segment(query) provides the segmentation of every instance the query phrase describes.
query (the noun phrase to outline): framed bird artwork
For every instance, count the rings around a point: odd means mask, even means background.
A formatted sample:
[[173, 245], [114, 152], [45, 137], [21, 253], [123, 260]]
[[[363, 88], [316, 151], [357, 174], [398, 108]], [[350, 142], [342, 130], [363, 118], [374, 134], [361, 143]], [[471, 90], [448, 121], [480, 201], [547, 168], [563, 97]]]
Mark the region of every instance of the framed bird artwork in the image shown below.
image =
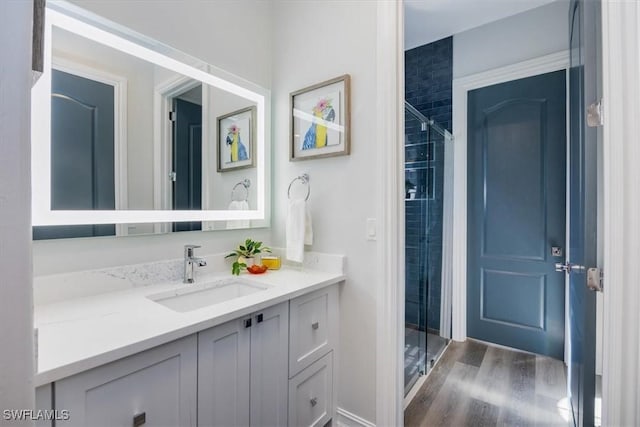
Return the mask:
[[254, 167], [255, 163], [255, 145], [254, 141], [256, 132], [256, 106], [246, 108], [232, 112], [217, 118], [217, 172], [223, 172], [246, 168]]
[[294, 92], [290, 94], [291, 113], [290, 122], [291, 126], [290, 149], [290, 160], [294, 161], [346, 155], [350, 154], [350, 76], [347, 74]]

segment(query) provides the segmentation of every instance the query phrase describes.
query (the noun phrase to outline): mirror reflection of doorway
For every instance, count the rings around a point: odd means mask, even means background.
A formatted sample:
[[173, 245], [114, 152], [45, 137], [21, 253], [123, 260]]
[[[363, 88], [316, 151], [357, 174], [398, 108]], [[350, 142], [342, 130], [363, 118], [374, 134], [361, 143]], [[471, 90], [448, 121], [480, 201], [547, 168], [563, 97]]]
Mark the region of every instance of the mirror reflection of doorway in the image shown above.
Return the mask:
[[[172, 209], [177, 210], [200, 210], [202, 206], [202, 86], [199, 85], [173, 98], [171, 115], [172, 129], [171, 163], [172, 167], [171, 175], [172, 185]], [[202, 229], [202, 223], [198, 221], [173, 223], [172, 231], [193, 231]]]
[[[114, 129], [115, 93], [114, 86], [68, 72], [52, 69], [51, 118], [51, 209], [56, 210], [112, 210], [116, 208], [115, 180], [115, 133]], [[33, 228], [33, 240], [83, 237], [112, 236], [116, 235], [116, 228], [114, 224], [93, 225], [42, 226]]]

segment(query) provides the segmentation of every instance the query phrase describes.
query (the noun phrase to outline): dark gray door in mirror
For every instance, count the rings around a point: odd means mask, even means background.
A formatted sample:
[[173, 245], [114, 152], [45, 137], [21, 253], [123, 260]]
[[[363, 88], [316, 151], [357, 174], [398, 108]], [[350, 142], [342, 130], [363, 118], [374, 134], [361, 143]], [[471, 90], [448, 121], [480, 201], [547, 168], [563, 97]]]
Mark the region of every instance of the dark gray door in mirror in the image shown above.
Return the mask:
[[[196, 103], [175, 97], [173, 104], [173, 170], [172, 174], [173, 186], [173, 210], [200, 210], [202, 205], [202, 107]], [[201, 222], [174, 222], [172, 231], [193, 231], [202, 229]]]
[[[98, 210], [115, 208], [114, 177], [114, 90], [113, 86], [54, 69], [52, 77], [51, 112], [52, 116], [51, 139], [51, 210]], [[115, 235], [115, 225], [110, 224], [88, 225], [34, 227], [33, 236], [34, 240], [45, 239], [101, 236]]]

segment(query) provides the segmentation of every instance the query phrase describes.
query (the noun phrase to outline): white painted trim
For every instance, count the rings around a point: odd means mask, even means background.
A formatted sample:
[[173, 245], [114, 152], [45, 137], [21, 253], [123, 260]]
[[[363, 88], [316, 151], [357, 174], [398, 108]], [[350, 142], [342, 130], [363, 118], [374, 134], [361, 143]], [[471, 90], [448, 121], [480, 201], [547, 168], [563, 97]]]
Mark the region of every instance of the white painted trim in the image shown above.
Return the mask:
[[452, 247], [453, 257], [453, 289], [452, 338], [457, 341], [464, 341], [467, 336], [467, 320], [466, 316], [467, 294], [467, 162], [467, 93], [472, 90], [490, 85], [533, 76], [558, 70], [567, 69], [569, 65], [569, 53], [564, 51], [537, 58], [453, 80], [453, 129], [454, 141], [453, 230], [453, 243]]
[[338, 407], [336, 413], [336, 425], [342, 427], [375, 427], [375, 424], [357, 415]]
[[[69, 58], [52, 57], [52, 68], [71, 74], [109, 85], [114, 87], [114, 172], [115, 210], [126, 210], [128, 206], [128, 160], [127, 109], [128, 99], [127, 90], [128, 80], [123, 76], [110, 73], [104, 70], [92, 67]], [[124, 236], [128, 234], [128, 228], [126, 224], [116, 224], [116, 236]]]
[[603, 197], [604, 231], [603, 235], [605, 280], [603, 310], [603, 373], [602, 426], [640, 425], [640, 388], [640, 344], [639, 315], [640, 291], [638, 285], [640, 250], [640, 194], [638, 190], [640, 183], [640, 146], [637, 139], [640, 134], [640, 86], [638, 79], [640, 72], [640, 4], [636, 2], [602, 1], [603, 102], [605, 124], [603, 130]]
[[452, 323], [453, 291], [453, 254], [452, 250], [453, 240], [453, 220], [454, 210], [453, 206], [454, 194], [454, 149], [455, 139], [444, 139], [444, 167], [443, 190], [443, 211], [442, 240], [443, 244], [442, 249], [442, 256], [441, 299], [440, 322], [440, 336], [451, 340]]
[[377, 6], [377, 62], [376, 66], [377, 82], [376, 126], [377, 168], [378, 172], [377, 187], [377, 215], [378, 219], [377, 266], [378, 287], [377, 291], [376, 342], [376, 424], [383, 426], [399, 426], [403, 425], [404, 354], [404, 169], [404, 93], [403, 2], [378, 1]]

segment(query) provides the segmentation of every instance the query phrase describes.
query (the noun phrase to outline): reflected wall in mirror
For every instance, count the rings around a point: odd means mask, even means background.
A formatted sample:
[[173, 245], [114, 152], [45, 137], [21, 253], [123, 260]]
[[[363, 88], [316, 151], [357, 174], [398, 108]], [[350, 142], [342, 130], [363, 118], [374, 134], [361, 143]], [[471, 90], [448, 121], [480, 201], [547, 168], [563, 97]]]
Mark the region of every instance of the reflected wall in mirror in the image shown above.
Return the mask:
[[[35, 238], [59, 238], [238, 228], [267, 225], [266, 192], [266, 157], [269, 141], [267, 129], [269, 91], [116, 25], [113, 32], [105, 31], [112, 24], [69, 4], [57, 2], [47, 10], [45, 73], [33, 90], [33, 218]], [[228, 129], [218, 129], [220, 123]]]

